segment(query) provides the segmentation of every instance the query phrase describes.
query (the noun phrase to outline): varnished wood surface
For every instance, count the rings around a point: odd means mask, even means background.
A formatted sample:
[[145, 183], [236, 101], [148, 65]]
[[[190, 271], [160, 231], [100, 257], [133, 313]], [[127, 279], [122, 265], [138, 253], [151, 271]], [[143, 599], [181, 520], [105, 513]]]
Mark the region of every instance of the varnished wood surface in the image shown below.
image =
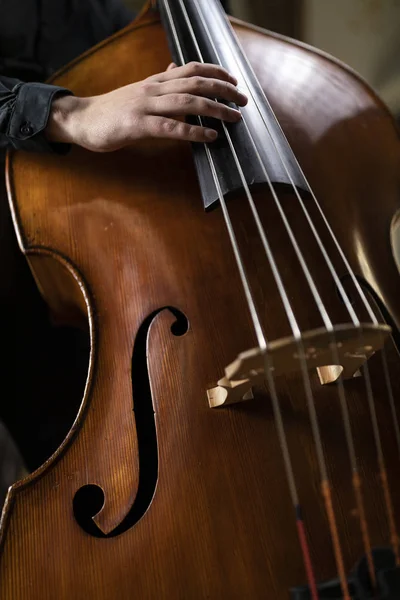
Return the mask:
[[[68, 157], [15, 155], [9, 166], [9, 187], [22, 249], [27, 254], [45, 296], [55, 313], [74, 319], [89, 317], [92, 351], [86, 393], [74, 428], [56, 455], [37, 473], [11, 490], [3, 517], [0, 569], [0, 598], [6, 600], [194, 598], [287, 598], [289, 588], [306, 582], [270, 401], [265, 390], [259, 390], [253, 401], [230, 409], [210, 410], [205, 390], [216, 382], [238, 353], [256, 344], [220, 210], [204, 214], [188, 145], [150, 141], [111, 155], [94, 155], [76, 147]], [[399, 325], [398, 272], [391, 253], [389, 224], [399, 205], [400, 175], [400, 144], [390, 116], [370, 90], [350, 72], [326, 56], [236, 22], [235, 29], [295, 151], [353, 268], [377, 293]], [[73, 517], [73, 498], [80, 487], [89, 483], [102, 486], [106, 503], [94, 519], [105, 534], [113, 531], [124, 519], [134, 501], [139, 482], [137, 440], [134, 406], [142, 401], [132, 396], [131, 365], [133, 344], [141, 324], [152, 312], [168, 305], [182, 311], [191, 323], [188, 333], [179, 337], [171, 334], [172, 314], [165, 310], [155, 318], [148, 337], [148, 361], [158, 441], [159, 473], [154, 499], [142, 520], [122, 534], [103, 539], [85, 533]], [[84, 95], [99, 94], [164, 69], [169, 61], [165, 38], [157, 17], [145, 14], [141, 20], [62, 72], [56, 82]], [[301, 380], [293, 376], [277, 384], [318, 580], [335, 576], [335, 565], [319, 487], [319, 474]], [[336, 388], [321, 387], [315, 373], [311, 377], [333, 490], [333, 496], [347, 570], [363, 552]], [[345, 384], [363, 482], [372, 544], [388, 546], [389, 540], [363, 377]], [[230, 209], [268, 337], [272, 340], [289, 333], [288, 324], [243, 196], [230, 201]], [[302, 329], [321, 324], [271, 199], [265, 190], [257, 192], [257, 203]], [[281, 198], [322, 296], [335, 323], [349, 320], [293, 195], [285, 194]], [[379, 356], [371, 360], [371, 372], [395, 507], [399, 507], [399, 460]], [[388, 349], [395, 399], [399, 394], [397, 351]], [[345, 270], [320, 222], [318, 227], [340, 275]], [[307, 205], [314, 218], [318, 216], [309, 200]]]

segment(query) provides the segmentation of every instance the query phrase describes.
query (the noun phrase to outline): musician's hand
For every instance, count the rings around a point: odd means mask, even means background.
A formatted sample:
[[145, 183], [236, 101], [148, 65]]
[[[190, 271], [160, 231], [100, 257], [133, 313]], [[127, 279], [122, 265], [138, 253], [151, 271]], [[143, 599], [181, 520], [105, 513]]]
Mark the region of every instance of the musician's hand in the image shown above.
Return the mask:
[[62, 96], [54, 100], [46, 131], [47, 138], [51, 141], [77, 144], [93, 151], [103, 152], [116, 150], [142, 138], [171, 138], [196, 142], [209, 142], [216, 139], [217, 133], [212, 129], [188, 124], [183, 121], [183, 116], [196, 115], [211, 117], [231, 122], [238, 122], [242, 116], [240, 112], [221, 103], [215, 102], [214, 98], [232, 102], [239, 106], [244, 106], [247, 102], [247, 97], [236, 89], [237, 81], [224, 68], [209, 64], [190, 63], [181, 67], [171, 64], [167, 71], [150, 77], [143, 81], [131, 84], [102, 95], [85, 98], [70, 96]]

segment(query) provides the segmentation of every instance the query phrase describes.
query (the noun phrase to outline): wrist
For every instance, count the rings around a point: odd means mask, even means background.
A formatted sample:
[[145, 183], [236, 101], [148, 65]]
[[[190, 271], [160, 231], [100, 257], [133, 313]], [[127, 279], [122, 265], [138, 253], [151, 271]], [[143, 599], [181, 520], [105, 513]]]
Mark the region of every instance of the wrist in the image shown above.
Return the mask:
[[45, 130], [45, 135], [48, 141], [54, 143], [61, 143], [74, 144], [79, 143], [79, 134], [80, 124], [82, 120], [82, 112], [87, 104], [87, 99], [78, 97], [71, 95], [64, 95], [55, 98], [52, 103], [48, 121]]

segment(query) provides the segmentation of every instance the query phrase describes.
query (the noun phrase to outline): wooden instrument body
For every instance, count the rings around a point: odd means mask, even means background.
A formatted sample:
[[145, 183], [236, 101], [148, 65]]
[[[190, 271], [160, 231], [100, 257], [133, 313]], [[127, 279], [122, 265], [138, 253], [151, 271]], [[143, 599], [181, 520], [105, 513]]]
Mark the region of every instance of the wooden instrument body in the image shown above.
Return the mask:
[[[37, 472], [11, 489], [1, 525], [0, 596], [3, 600], [174, 598], [286, 598], [290, 587], [307, 583], [268, 392], [259, 389], [255, 399], [228, 409], [209, 409], [206, 393], [238, 353], [255, 345], [250, 320], [220, 209], [204, 213], [188, 144], [153, 140], [111, 155], [95, 155], [75, 147], [68, 157], [16, 155], [9, 163], [8, 182], [20, 244], [54, 314], [73, 320], [88, 318], [92, 346], [87, 386], [77, 421], [59, 451]], [[366, 85], [342, 65], [312, 49], [235, 21], [233, 25], [252, 65], [353, 269], [371, 285], [399, 325], [398, 274], [390, 243], [391, 224], [399, 204], [400, 176], [400, 143], [389, 113]], [[170, 61], [165, 36], [156, 14], [148, 10], [132, 25], [62, 71], [55, 81], [81, 95], [96, 95], [163, 70]], [[125, 532], [102, 539], [83, 531], [74, 518], [73, 500], [77, 490], [88, 483], [101, 486], [106, 499], [94, 522], [107, 535], [124, 521], [140, 487], [150, 487], [140, 476], [135, 411], [141, 401], [131, 368], [133, 346], [144, 321], [158, 310], [148, 333], [147, 358], [158, 443], [158, 478], [154, 497], [143, 517]], [[335, 566], [321, 493], [315, 451], [300, 377], [291, 377], [277, 384], [318, 580], [334, 577]], [[346, 566], [350, 569], [363, 550], [350, 479], [350, 471], [336, 387], [322, 387], [313, 373], [312, 381], [333, 489], [333, 496]], [[345, 383], [364, 486], [372, 545], [389, 545], [388, 532], [363, 378]], [[287, 322], [258, 240], [247, 232], [251, 222], [243, 196], [230, 201], [247, 261], [254, 266], [251, 278], [271, 341], [288, 333]], [[273, 248], [281, 248], [280, 261], [304, 330], [320, 325], [308, 292], [299, 291], [298, 267], [263, 190], [256, 196]], [[369, 361], [394, 503], [399, 506], [398, 455], [379, 358]], [[335, 322], [346, 321], [345, 310], [298, 214], [293, 196], [286, 195], [284, 203], [309, 262], [314, 261], [316, 279]], [[173, 307], [188, 317], [189, 331], [178, 337], [171, 329], [175, 317], [165, 307]], [[398, 353], [392, 346], [388, 354], [391, 373], [398, 374]], [[400, 394], [400, 381], [393, 379], [395, 399]], [[346, 274], [342, 264], [335, 261], [340, 275]]]

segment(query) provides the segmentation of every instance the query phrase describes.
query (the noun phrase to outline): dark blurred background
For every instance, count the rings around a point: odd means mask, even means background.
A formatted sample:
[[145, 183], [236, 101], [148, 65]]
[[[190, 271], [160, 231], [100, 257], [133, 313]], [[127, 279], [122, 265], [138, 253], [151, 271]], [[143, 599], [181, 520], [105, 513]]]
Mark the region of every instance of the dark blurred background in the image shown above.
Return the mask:
[[[270, 30], [295, 38], [324, 50], [345, 62], [360, 73], [379, 94], [400, 121], [400, 0], [223, 0], [224, 7], [231, 15]], [[143, 6], [143, 0], [125, 0], [127, 5], [137, 10]]]

